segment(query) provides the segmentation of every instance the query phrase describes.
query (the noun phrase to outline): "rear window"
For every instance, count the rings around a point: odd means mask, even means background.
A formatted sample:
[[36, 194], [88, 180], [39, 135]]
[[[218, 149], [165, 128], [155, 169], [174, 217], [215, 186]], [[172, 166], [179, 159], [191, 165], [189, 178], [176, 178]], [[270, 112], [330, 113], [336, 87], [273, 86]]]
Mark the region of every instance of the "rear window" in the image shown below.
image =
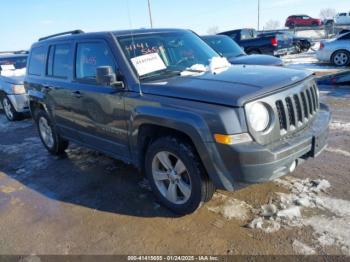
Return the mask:
[[27, 56], [22, 56], [24, 57], [0, 57], [0, 72], [2, 69], [1, 65], [13, 65], [15, 69], [21, 69], [26, 67], [27, 60]]
[[45, 64], [45, 55], [46, 51], [45, 47], [41, 46], [42, 47], [38, 47], [32, 48], [30, 58], [28, 72], [31, 75], [36, 75], [40, 76], [43, 71]]

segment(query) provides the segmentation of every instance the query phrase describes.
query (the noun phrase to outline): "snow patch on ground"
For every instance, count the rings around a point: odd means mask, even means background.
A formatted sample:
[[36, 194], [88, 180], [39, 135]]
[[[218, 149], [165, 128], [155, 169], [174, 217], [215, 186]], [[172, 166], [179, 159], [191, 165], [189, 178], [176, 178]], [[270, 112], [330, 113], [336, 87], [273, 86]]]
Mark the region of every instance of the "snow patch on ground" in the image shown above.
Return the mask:
[[349, 217], [338, 218], [336, 217], [331, 218], [319, 216], [315, 216], [303, 220], [304, 225], [312, 227], [318, 237], [317, 240], [321, 246], [326, 246], [335, 245], [339, 247], [344, 254], [350, 255], [350, 224]]
[[350, 123], [346, 122], [336, 121], [332, 121], [334, 122], [331, 122], [329, 126], [330, 128], [330, 129], [334, 130], [338, 130], [350, 132]]
[[[318, 247], [324, 247], [328, 245], [335, 245], [340, 248], [344, 254], [350, 254], [350, 219], [350, 201], [333, 198], [327, 195], [331, 185], [326, 179], [300, 179], [292, 177], [286, 177], [282, 179], [276, 179], [275, 183], [289, 191], [288, 193], [276, 192], [268, 203], [258, 208], [254, 208], [245, 202], [222, 194], [214, 194], [214, 201], [220, 203], [213, 207], [208, 207], [209, 210], [218, 214], [229, 220], [234, 219], [241, 221], [248, 222], [245, 226], [251, 229], [257, 229], [267, 233], [274, 233], [284, 228], [286, 229], [309, 226], [314, 230], [314, 238], [313, 243]], [[298, 254], [311, 255], [316, 253], [315, 249], [295, 239], [292, 245], [294, 251]], [[306, 210], [322, 211], [320, 213], [328, 215], [306, 215], [311, 213]]]
[[32, 126], [33, 124], [32, 120], [28, 119], [24, 119], [26, 120], [12, 122], [8, 121], [4, 114], [0, 114], [0, 131], [2, 132], [6, 132], [13, 131], [17, 129], [24, 129]]
[[228, 198], [223, 202], [224, 203], [214, 207], [208, 207], [209, 211], [213, 211], [212, 212], [221, 214], [224, 218], [229, 219], [227, 220], [236, 219], [242, 221], [246, 221], [250, 216], [251, 212], [253, 208], [245, 202], [232, 198]]
[[48, 154], [44, 148], [41, 141], [38, 137], [31, 137], [25, 139], [22, 143], [7, 145], [0, 145], [0, 152], [3, 158], [10, 158], [14, 155], [18, 155], [21, 157], [18, 159], [13, 159], [13, 166], [12, 168], [16, 169], [16, 175], [25, 175], [29, 174], [34, 171], [44, 169], [48, 166], [48, 162], [50, 158]]
[[335, 148], [328, 147], [327, 149], [326, 147], [326, 151], [329, 152], [334, 153], [348, 157], [350, 157], [350, 152], [343, 150]]
[[315, 250], [312, 248], [301, 242], [297, 240], [294, 240], [292, 246], [295, 253], [302, 255], [312, 255], [316, 254]]

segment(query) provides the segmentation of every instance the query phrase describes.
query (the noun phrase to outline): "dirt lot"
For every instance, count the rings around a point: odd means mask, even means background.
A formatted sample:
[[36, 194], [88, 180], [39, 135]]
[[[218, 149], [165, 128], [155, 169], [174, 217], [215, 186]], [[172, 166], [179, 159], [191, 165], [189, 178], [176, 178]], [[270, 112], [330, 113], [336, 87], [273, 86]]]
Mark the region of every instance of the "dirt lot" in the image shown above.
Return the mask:
[[[323, 89], [322, 96], [332, 109], [333, 117], [328, 148], [318, 158], [307, 162], [301, 166], [290, 176], [270, 183], [255, 185], [233, 193], [218, 192], [213, 199], [194, 214], [183, 217], [176, 216], [158, 204], [149, 190], [148, 184], [134, 168], [90, 150], [71, 145], [64, 158], [51, 157], [42, 146], [30, 119], [14, 123], [8, 123], [1, 112], [0, 117], [0, 254], [315, 254], [350, 254], [350, 154], [350, 88], [342, 89]], [[264, 207], [265, 216], [262, 215], [262, 205], [270, 204]]]

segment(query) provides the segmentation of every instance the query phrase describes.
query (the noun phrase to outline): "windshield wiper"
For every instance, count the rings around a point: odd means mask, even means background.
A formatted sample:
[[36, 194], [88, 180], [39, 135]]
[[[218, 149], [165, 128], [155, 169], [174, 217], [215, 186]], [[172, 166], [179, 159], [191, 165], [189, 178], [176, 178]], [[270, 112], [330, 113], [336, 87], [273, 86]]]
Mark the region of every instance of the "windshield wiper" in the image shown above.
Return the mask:
[[162, 77], [179, 76], [181, 73], [181, 71], [176, 70], [164, 69], [159, 71], [153, 72], [152, 72], [148, 74], [141, 76], [140, 75], [140, 80], [142, 80], [150, 78]]

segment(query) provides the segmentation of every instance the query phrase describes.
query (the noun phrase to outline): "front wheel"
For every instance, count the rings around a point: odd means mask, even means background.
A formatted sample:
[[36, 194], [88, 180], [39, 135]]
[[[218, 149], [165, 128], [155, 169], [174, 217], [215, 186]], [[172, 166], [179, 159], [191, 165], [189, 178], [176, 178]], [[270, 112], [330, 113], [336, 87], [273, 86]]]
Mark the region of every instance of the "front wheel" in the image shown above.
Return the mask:
[[210, 200], [215, 190], [213, 183], [209, 180], [199, 159], [192, 146], [176, 138], [170, 137], [165, 137], [157, 140], [151, 144], [147, 152], [145, 163], [145, 167], [146, 173], [155, 194], [162, 204], [178, 214], [186, 214], [194, 212], [202, 203]]
[[45, 147], [51, 154], [56, 155], [60, 155], [64, 153], [64, 152], [67, 148], [69, 144], [70, 143], [66, 140], [62, 139], [58, 133], [56, 132], [48, 115], [45, 111], [41, 110], [36, 114], [36, 118], [35, 118], [40, 138]]
[[332, 55], [331, 60], [332, 63], [337, 66], [345, 66], [349, 65], [350, 61], [350, 53], [348, 51], [342, 50], [338, 50], [340, 51], [337, 51]]
[[7, 96], [4, 96], [2, 99], [2, 106], [5, 113], [6, 118], [10, 121], [14, 121], [19, 119], [20, 117], [20, 113], [17, 112], [10, 100]]

